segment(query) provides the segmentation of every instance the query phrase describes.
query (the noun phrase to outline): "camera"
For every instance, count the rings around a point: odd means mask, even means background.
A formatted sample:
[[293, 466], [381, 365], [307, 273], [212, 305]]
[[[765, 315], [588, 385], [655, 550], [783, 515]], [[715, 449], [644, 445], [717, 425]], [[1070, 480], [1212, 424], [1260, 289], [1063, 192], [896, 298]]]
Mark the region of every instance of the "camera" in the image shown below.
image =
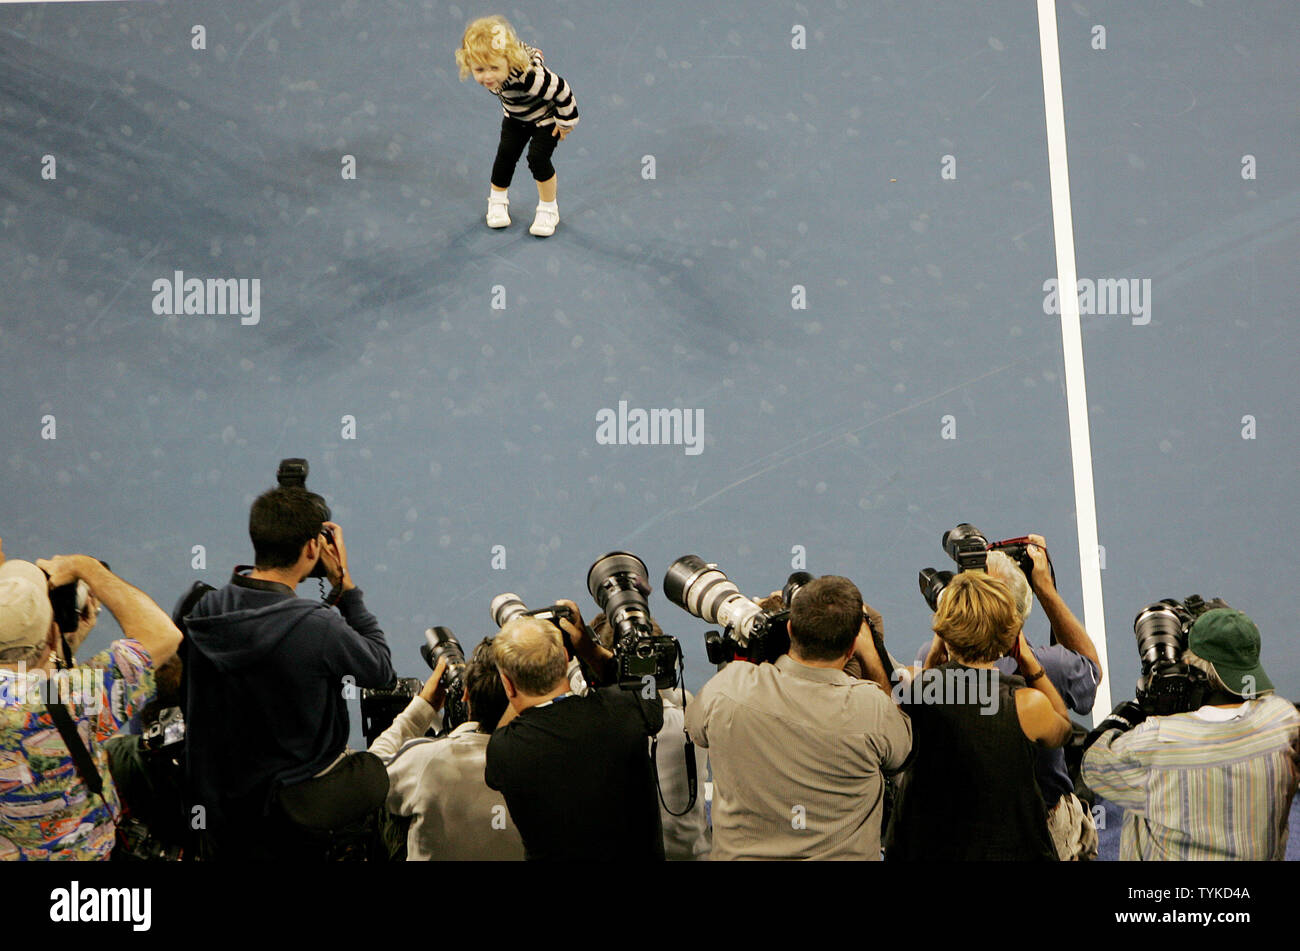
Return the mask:
[[[1028, 535], [991, 542], [975, 527], [969, 523], [961, 523], [942, 535], [941, 546], [945, 552], [957, 565], [957, 572], [986, 570], [988, 551], [1002, 551], [1017, 564], [1026, 577], [1032, 576], [1034, 564], [1027, 548], [1031, 543]], [[955, 572], [926, 567], [919, 572], [918, 579], [921, 594], [932, 611], [937, 611], [938, 602], [942, 592], [954, 577]], [[1048, 564], [1054, 581], [1055, 575], [1049, 555]]]
[[677, 670], [681, 655], [680, 645], [676, 639], [664, 634], [655, 634], [647, 600], [649, 589], [647, 569], [643, 561], [635, 555], [624, 551], [615, 551], [600, 557], [590, 567], [587, 578], [588, 591], [605, 614], [611, 630], [619, 684], [626, 689], [640, 688], [646, 676], [653, 677], [659, 690], [677, 686]]
[[989, 543], [980, 531], [968, 523], [960, 523], [955, 528], [945, 532], [941, 540], [941, 545], [946, 554], [958, 565], [958, 572], [972, 570], [984, 570], [986, 566], [986, 559]]
[[[789, 610], [767, 613], [754, 601], [741, 594], [738, 589], [715, 564], [707, 563], [697, 555], [684, 555], [671, 564], [664, 578], [664, 593], [673, 603], [708, 623], [722, 625], [723, 631], [706, 633], [706, 649], [710, 662], [719, 665], [737, 659], [749, 660], [756, 663], [773, 662], [790, 648], [787, 626]], [[792, 575], [786, 586], [791, 600], [811, 576], [801, 571], [799, 579]]]
[[[60, 632], [66, 634], [75, 632], [86, 613], [91, 592], [86, 582], [78, 580], [49, 589], [48, 595], [54, 618]], [[105, 561], [98, 561], [107, 570], [111, 570]]]
[[[544, 608], [529, 610], [519, 596], [513, 593], [502, 593], [494, 598], [490, 604], [490, 612], [493, 622], [500, 628], [516, 617], [525, 616], [535, 617], [548, 622], [559, 628], [559, 620], [563, 619], [575, 624], [575, 619], [570, 609], [561, 605], [551, 605]], [[568, 635], [560, 628], [566, 648], [572, 650]]]
[[1194, 710], [1202, 705], [1209, 691], [1208, 674], [1182, 661], [1187, 648], [1189, 632], [1197, 617], [1214, 606], [1226, 606], [1219, 600], [1207, 604], [1199, 595], [1192, 595], [1184, 601], [1165, 599], [1148, 605], [1139, 612], [1134, 621], [1134, 632], [1141, 661], [1141, 672], [1135, 689], [1136, 701], [1147, 715], [1166, 715]]
[[117, 823], [117, 841], [112, 851], [111, 858], [116, 861], [163, 862], [178, 862], [184, 859], [185, 849], [180, 845], [167, 843], [154, 834], [147, 823], [135, 816], [127, 815]]
[[[465, 697], [465, 660], [462, 647], [450, 629], [443, 627], [432, 627], [425, 631], [425, 644], [419, 648], [421, 656], [432, 670], [444, 655], [448, 663], [440, 682], [444, 692], [443, 727], [439, 735], [445, 735], [470, 719], [470, 712]], [[359, 691], [363, 733], [368, 747], [391, 725], [393, 721], [422, 690], [425, 682], [418, 678], [398, 678], [387, 688], [364, 688]]]
[[791, 573], [782, 589], [782, 599], [787, 608], [792, 606], [794, 599], [802, 588], [808, 583], [815, 580], [815, 576], [805, 571]]
[[466, 662], [462, 647], [450, 629], [442, 626], [435, 626], [425, 631], [426, 643], [419, 648], [421, 655], [432, 671], [441, 658], [446, 658], [447, 664], [440, 682], [445, 696], [444, 726], [448, 732], [470, 719], [470, 713], [464, 698]]
[[919, 573], [919, 584], [922, 596], [932, 611], [937, 611], [938, 602], [942, 592], [952, 580], [955, 575], [953, 571], [941, 570], [930, 567], [922, 569]]
[[403, 712], [414, 697], [418, 695], [423, 687], [423, 681], [417, 678], [397, 678], [391, 686], [383, 688], [361, 688], [359, 692], [362, 730], [367, 747], [371, 746], [391, 725], [396, 716]]
[[[298, 458], [281, 459], [277, 472], [277, 484], [284, 488], [300, 488], [306, 490], [306, 481], [309, 471], [309, 465], [306, 459]], [[311, 494], [319, 510], [322, 522], [330, 521], [332, 517], [331, 510], [322, 497], [314, 492]], [[307, 577], [318, 578], [327, 578], [328, 573], [322, 561], [318, 560]], [[321, 528], [328, 542], [333, 542], [333, 534], [329, 528]]]
[[157, 752], [176, 747], [184, 742], [186, 732], [183, 711], [179, 706], [170, 706], [159, 709], [143, 726], [140, 743], [142, 749], [148, 752]]
[[522, 616], [534, 617], [549, 622], [559, 630], [566, 651], [572, 656], [575, 651], [569, 635], [558, 623], [562, 619], [576, 624], [575, 617], [570, 609], [564, 606], [555, 604], [539, 609], [529, 610], [518, 595], [513, 593], [502, 593], [491, 600], [489, 608], [493, 622], [499, 628], [515, 618]]

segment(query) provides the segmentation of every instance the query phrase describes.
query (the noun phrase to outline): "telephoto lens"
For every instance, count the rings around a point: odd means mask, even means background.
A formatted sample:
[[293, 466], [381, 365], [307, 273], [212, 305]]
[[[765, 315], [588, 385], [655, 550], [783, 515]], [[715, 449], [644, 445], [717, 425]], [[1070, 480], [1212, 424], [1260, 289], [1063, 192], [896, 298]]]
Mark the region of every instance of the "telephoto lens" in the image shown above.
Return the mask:
[[653, 678], [660, 690], [676, 686], [680, 647], [675, 639], [661, 633], [656, 635], [647, 600], [649, 588], [646, 566], [640, 558], [630, 552], [614, 551], [598, 558], [589, 569], [587, 584], [589, 592], [604, 613], [612, 633], [619, 684], [630, 689], [641, 686], [647, 678]]
[[1134, 621], [1134, 631], [1143, 670], [1148, 671], [1160, 664], [1179, 662], [1186, 647], [1186, 635], [1192, 618], [1175, 602], [1166, 600], [1149, 604], [1139, 612]]
[[790, 574], [782, 590], [782, 600], [787, 609], [791, 607], [794, 599], [804, 586], [815, 579], [813, 575], [805, 571], [798, 571]]
[[432, 670], [440, 658], [447, 657], [448, 669], [465, 666], [465, 658], [463, 649], [451, 630], [440, 625], [426, 630], [425, 635], [426, 643], [420, 647], [420, 654]]
[[445, 695], [444, 729], [448, 731], [467, 721], [470, 714], [464, 699], [466, 661], [462, 646], [449, 628], [438, 626], [425, 630], [425, 644], [420, 647], [420, 654], [432, 670], [444, 656], [448, 664], [440, 681]]
[[615, 644], [624, 637], [651, 632], [650, 615], [646, 594], [648, 587], [646, 566], [640, 558], [628, 552], [618, 551], [606, 554], [595, 561], [589, 569], [587, 585], [590, 594], [605, 614], [615, 635]]
[[[1167, 599], [1146, 606], [1135, 618], [1134, 630], [1141, 662], [1141, 671], [1135, 689], [1135, 700], [1147, 714], [1161, 716], [1194, 710], [1204, 702], [1210, 690], [1207, 673], [1186, 663], [1183, 659], [1194, 617], [1188, 603]], [[1199, 597], [1193, 607], [1201, 606]]]
[[490, 604], [490, 610], [491, 618], [498, 628], [502, 627], [509, 621], [528, 612], [526, 606], [520, 597], [513, 593], [502, 593], [494, 598]]
[[937, 611], [939, 599], [943, 591], [952, 580], [954, 576], [953, 572], [930, 567], [920, 570], [918, 578], [920, 590], [926, 602], [932, 611]]
[[739, 590], [716, 565], [707, 563], [697, 555], [685, 555], [670, 565], [664, 580], [664, 593], [673, 603], [706, 622], [736, 629], [741, 634], [747, 622], [762, 611], [756, 603], [742, 595]]
[[[738, 589], [716, 565], [704, 562], [698, 555], [684, 555], [671, 564], [664, 578], [664, 593], [671, 601], [691, 614], [709, 623], [722, 625], [724, 629], [721, 641], [723, 651], [729, 658], [740, 657], [758, 662], [774, 660], [784, 648], [780, 647], [785, 626], [772, 620], [784, 621], [782, 615], [769, 615], [754, 601], [741, 594]], [[769, 637], [773, 632], [779, 636]]]

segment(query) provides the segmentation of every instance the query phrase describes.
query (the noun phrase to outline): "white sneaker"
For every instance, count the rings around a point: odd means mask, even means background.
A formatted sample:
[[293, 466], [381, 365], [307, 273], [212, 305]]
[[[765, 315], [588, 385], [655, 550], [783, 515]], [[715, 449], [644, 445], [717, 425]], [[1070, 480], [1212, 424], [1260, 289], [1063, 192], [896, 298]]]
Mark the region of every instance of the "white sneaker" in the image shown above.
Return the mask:
[[553, 234], [560, 220], [557, 207], [547, 208], [539, 205], [536, 211], [535, 219], [530, 228], [530, 233], [536, 236], [549, 236]]
[[489, 196], [488, 209], [486, 219], [488, 226], [492, 228], [501, 228], [509, 226], [511, 222], [508, 212], [509, 200], [504, 196], [498, 197], [495, 193]]

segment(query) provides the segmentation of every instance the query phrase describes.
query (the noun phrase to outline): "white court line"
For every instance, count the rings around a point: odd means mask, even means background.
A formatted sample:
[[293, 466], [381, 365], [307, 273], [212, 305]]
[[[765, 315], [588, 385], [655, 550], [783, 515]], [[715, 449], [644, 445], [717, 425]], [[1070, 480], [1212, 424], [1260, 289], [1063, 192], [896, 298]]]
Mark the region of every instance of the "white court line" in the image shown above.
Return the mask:
[[1096, 695], [1093, 716], [1094, 725], [1107, 715], [1112, 707], [1099, 555], [1089, 425], [1077, 288], [1077, 277], [1071, 207], [1055, 0], [1037, 0], [1054, 234], [1068, 414], [1074, 481], [1085, 627], [1096, 645], [1104, 676]]

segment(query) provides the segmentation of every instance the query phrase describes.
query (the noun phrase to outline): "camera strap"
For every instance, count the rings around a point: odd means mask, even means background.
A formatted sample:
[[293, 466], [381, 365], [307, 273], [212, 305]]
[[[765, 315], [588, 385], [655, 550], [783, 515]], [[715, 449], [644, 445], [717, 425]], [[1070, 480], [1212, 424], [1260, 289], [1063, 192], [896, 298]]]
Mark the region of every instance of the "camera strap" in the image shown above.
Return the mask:
[[698, 781], [694, 744], [687, 734], [684, 746], [689, 796], [686, 806], [679, 812], [674, 812], [667, 804], [664, 798], [660, 784], [657, 763], [657, 736], [651, 739], [651, 759], [655, 771], [656, 787], [660, 801], [668, 815], [675, 817], [683, 816], [692, 810], [697, 801]]
[[103, 801], [115, 826], [118, 824], [118, 819], [104, 795], [102, 778], [66, 707], [61, 703], [45, 704], [47, 712], [53, 721], [70, 753], [77, 771], [89, 790]]
[[[669, 808], [663, 796], [657, 763], [657, 735], [651, 738], [651, 758], [655, 776], [656, 788], [660, 802], [667, 814], [674, 817], [683, 816], [693, 809], [697, 800], [698, 785], [697, 764], [695, 754], [695, 745], [684, 728], [684, 752], [689, 796], [686, 806], [679, 812], [675, 812]], [[684, 680], [684, 659], [680, 644], [678, 644], [678, 681], [681, 685], [682, 695], [682, 708], [684, 721], [687, 701], [687, 692]]]

